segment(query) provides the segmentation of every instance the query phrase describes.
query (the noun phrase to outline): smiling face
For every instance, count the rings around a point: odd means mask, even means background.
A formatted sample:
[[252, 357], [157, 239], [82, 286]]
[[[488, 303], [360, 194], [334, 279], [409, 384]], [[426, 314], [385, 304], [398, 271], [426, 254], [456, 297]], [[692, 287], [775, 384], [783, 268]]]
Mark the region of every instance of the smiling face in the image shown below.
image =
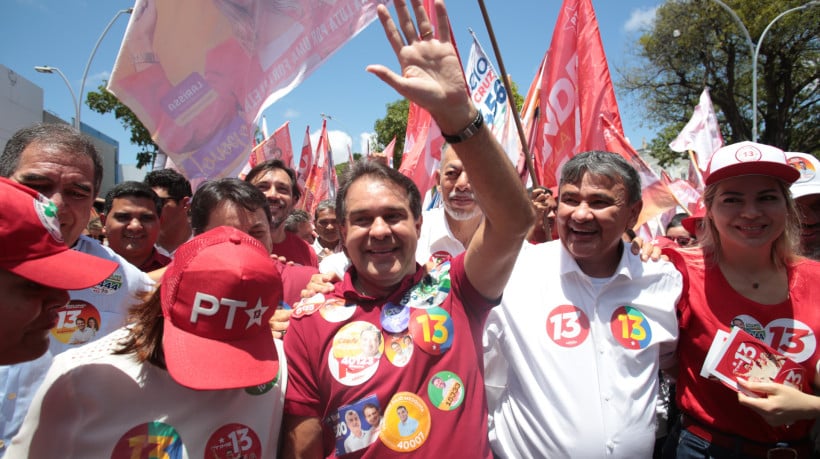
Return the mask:
[[34, 189], [53, 201], [57, 205], [61, 232], [66, 245], [73, 246], [88, 223], [96, 192], [94, 188], [94, 166], [91, 158], [81, 154], [68, 153], [52, 147], [33, 142], [26, 147], [21, 154], [17, 169], [9, 176], [13, 180]]
[[315, 229], [319, 238], [329, 244], [338, 242], [340, 238], [338, 222], [336, 216], [335, 209], [326, 208], [317, 212], [317, 217], [315, 223]]
[[579, 265], [583, 272], [594, 277], [607, 277], [612, 275], [621, 258], [621, 237], [625, 230], [635, 225], [642, 206], [641, 200], [629, 205], [627, 188], [622, 182], [605, 176], [584, 173], [579, 183], [565, 183], [561, 185], [556, 216], [556, 223], [561, 241]]
[[415, 219], [409, 205], [406, 192], [395, 183], [369, 176], [362, 176], [350, 185], [346, 196], [345, 213], [345, 222], [341, 229], [346, 252], [357, 271], [358, 287], [371, 296], [388, 292], [406, 276], [415, 272], [415, 252], [421, 226], [421, 218]]
[[6, 365], [35, 359], [44, 354], [48, 348], [50, 340], [50, 330], [57, 325], [56, 308], [68, 302], [69, 298], [67, 291], [44, 286], [4, 270], [0, 270], [0, 292], [4, 292], [0, 299], [0, 336], [4, 337], [0, 345], [0, 365]]
[[123, 196], [113, 199], [111, 209], [108, 214], [104, 216], [103, 232], [109, 241], [109, 247], [135, 266], [139, 266], [151, 256], [156, 241], [159, 235], [160, 227], [160, 221], [156, 211], [156, 204], [154, 200], [148, 198], [132, 196]]
[[480, 216], [482, 211], [475, 199], [467, 174], [464, 170], [463, 166], [452, 147], [448, 147], [443, 154], [441, 166], [439, 170], [440, 177], [439, 182], [444, 207], [447, 214], [455, 220], [464, 221]]
[[356, 436], [360, 436], [362, 431], [361, 426], [361, 421], [359, 416], [357, 412], [350, 410], [345, 415], [345, 421], [349, 430]]
[[379, 411], [375, 406], [369, 405], [364, 407], [363, 412], [367, 423], [374, 427], [379, 425], [381, 418]]
[[292, 210], [294, 204], [292, 190], [293, 185], [287, 172], [281, 169], [271, 169], [253, 178], [251, 184], [263, 192], [268, 201], [271, 213], [273, 225], [278, 228], [285, 220]]
[[784, 231], [787, 212], [786, 201], [777, 179], [758, 175], [747, 175], [728, 179], [717, 182], [715, 196], [706, 214], [712, 221], [720, 237], [721, 250], [725, 253], [738, 250], [760, 249], [769, 252], [773, 243]]

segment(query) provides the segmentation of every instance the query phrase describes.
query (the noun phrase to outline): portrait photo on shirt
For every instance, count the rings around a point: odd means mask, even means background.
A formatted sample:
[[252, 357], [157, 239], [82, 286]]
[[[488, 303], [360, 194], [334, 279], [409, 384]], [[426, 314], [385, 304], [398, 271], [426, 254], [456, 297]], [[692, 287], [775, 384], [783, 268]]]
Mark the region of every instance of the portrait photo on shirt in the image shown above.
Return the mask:
[[382, 410], [376, 395], [370, 395], [351, 404], [341, 406], [325, 420], [335, 433], [336, 456], [340, 456], [359, 450], [368, 446], [378, 438], [382, 420]]

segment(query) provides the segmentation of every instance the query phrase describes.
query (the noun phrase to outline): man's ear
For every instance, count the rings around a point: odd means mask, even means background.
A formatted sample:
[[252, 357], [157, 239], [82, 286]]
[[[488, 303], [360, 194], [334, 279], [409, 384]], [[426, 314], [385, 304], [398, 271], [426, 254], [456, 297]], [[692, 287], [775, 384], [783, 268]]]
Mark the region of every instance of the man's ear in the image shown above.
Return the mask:
[[180, 201], [181, 206], [186, 210], [190, 209], [190, 205], [192, 200], [192, 197], [184, 196]]
[[639, 217], [643, 206], [643, 200], [639, 200], [635, 203], [630, 205], [630, 214], [628, 223], [627, 228], [634, 228], [637, 223]]

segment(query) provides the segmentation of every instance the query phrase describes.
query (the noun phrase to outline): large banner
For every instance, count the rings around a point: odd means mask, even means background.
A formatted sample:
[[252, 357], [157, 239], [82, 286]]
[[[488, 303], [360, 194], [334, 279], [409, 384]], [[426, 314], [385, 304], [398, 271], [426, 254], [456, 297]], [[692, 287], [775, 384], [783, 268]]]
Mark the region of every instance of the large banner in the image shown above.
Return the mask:
[[376, 18], [376, 6], [388, 0], [137, 0], [107, 88], [135, 113], [150, 132], [154, 140], [190, 180], [237, 175], [245, 164], [253, 145], [254, 123], [262, 110], [292, 90], [333, 53]]

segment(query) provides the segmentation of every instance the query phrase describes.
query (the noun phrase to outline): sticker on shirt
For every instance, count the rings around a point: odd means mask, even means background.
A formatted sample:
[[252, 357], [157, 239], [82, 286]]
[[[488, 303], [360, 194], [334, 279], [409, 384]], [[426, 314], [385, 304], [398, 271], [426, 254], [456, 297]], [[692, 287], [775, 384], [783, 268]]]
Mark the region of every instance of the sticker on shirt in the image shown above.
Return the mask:
[[255, 458], [262, 458], [262, 446], [258, 436], [252, 429], [245, 425], [237, 423], [231, 423], [221, 427], [212, 434], [208, 440], [205, 447], [206, 457], [214, 459]]
[[379, 437], [383, 443], [391, 449], [398, 452], [408, 452], [415, 451], [424, 444], [429, 436], [431, 425], [431, 418], [429, 409], [418, 395], [408, 392], [399, 392], [393, 396], [384, 411], [383, 425]]
[[346, 306], [344, 299], [334, 298], [330, 299], [326, 300], [319, 310], [322, 317], [329, 322], [335, 323], [344, 322], [352, 317], [356, 310], [356, 305], [351, 304]]
[[350, 386], [358, 385], [370, 379], [377, 370], [384, 347], [381, 331], [374, 325], [368, 322], [360, 321], [355, 321], [344, 326], [334, 335], [332, 347], [328, 355], [328, 363], [331, 373], [336, 380], [345, 385]]
[[431, 379], [428, 385], [428, 395], [432, 405], [441, 410], [446, 411], [452, 411], [460, 406], [464, 399], [465, 392], [463, 382], [459, 376], [452, 372], [448, 371], [442, 371], [435, 374]]
[[277, 374], [273, 380], [267, 383], [262, 384], [245, 388], [245, 392], [249, 394], [255, 396], [262, 395], [270, 391], [277, 383], [280, 377], [281, 373], [281, 365], [278, 370]]
[[417, 308], [428, 308], [437, 306], [441, 304], [449, 294], [451, 285], [449, 272], [450, 268], [450, 262], [445, 262], [429, 271], [421, 280], [421, 281], [409, 289], [407, 293], [402, 297], [401, 303], [410, 307]]
[[454, 336], [454, 331], [453, 322], [449, 313], [441, 307], [434, 307], [429, 309], [412, 309], [409, 328], [412, 337], [416, 346], [426, 353], [433, 355], [440, 355], [449, 350], [452, 345]]
[[[817, 349], [817, 337], [810, 327], [801, 321], [786, 317], [773, 320], [763, 327], [755, 320], [748, 316], [738, 316], [731, 321], [734, 325], [738, 319], [743, 319], [746, 332], [767, 344], [775, 350], [798, 363], [802, 363], [810, 359]], [[750, 327], [755, 328], [760, 327], [762, 338], [748, 331]]]
[[91, 291], [96, 294], [107, 295], [113, 294], [123, 287], [123, 276], [119, 268], [106, 279], [95, 286], [91, 287]]
[[43, 226], [56, 242], [60, 243], [64, 242], [60, 229], [60, 224], [57, 216], [58, 210], [56, 204], [41, 194], [38, 194], [37, 198], [33, 201], [34, 205], [34, 210]]
[[295, 319], [298, 319], [302, 317], [311, 315], [318, 311], [325, 302], [324, 294], [318, 293], [317, 294], [309, 298], [302, 299], [293, 306], [293, 311], [291, 317]]
[[96, 338], [101, 326], [100, 314], [97, 308], [86, 301], [75, 299], [63, 306], [57, 308], [57, 325], [51, 329], [52, 335], [58, 340], [63, 343], [73, 345], [80, 345], [92, 341]]
[[112, 458], [150, 459], [155, 458], [180, 459], [186, 456], [181, 439], [177, 431], [171, 425], [156, 421], [135, 426], [124, 434], [115, 445], [111, 454]]
[[329, 425], [335, 434], [335, 447], [337, 456], [353, 452], [367, 447], [378, 439], [382, 424], [382, 416], [381, 407], [375, 394], [371, 395], [352, 404], [346, 405], [339, 408], [324, 421]]
[[396, 367], [405, 367], [409, 362], [412, 356], [414, 346], [413, 343], [413, 337], [406, 331], [402, 333], [388, 334], [387, 333], [386, 338], [385, 353], [389, 361]]
[[380, 315], [380, 321], [383, 329], [390, 333], [398, 333], [407, 329], [409, 324], [410, 316], [410, 308], [404, 305], [391, 303], [389, 301], [382, 309]]
[[740, 315], [733, 318], [729, 326], [736, 326], [756, 338], [764, 342], [766, 338], [766, 333], [764, 327], [754, 318], [748, 315]]
[[546, 331], [548, 336], [558, 345], [564, 347], [575, 347], [583, 343], [588, 336], [590, 327], [588, 317], [584, 312], [572, 305], [561, 305], [554, 308], [548, 315], [546, 325]]
[[623, 346], [628, 349], [636, 350], [648, 348], [652, 341], [652, 333], [650, 324], [643, 313], [636, 308], [627, 305], [616, 308], [612, 315], [610, 322], [610, 326], [614, 339]]

